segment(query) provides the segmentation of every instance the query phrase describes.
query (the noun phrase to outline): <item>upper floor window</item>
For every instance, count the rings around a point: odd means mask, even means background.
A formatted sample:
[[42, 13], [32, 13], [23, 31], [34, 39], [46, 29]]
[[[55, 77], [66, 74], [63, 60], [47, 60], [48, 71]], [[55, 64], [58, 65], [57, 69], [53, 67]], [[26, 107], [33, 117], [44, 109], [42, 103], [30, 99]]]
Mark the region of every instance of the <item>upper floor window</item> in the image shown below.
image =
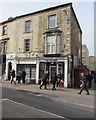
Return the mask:
[[26, 46], [24, 46], [25, 48], [25, 52], [30, 51], [30, 39], [25, 39], [24, 43], [25, 41], [24, 45]]
[[3, 35], [6, 35], [7, 33], [7, 26], [3, 26]]
[[31, 20], [27, 21], [25, 21], [25, 32], [31, 32]]
[[46, 40], [47, 46], [46, 45], [47, 49], [46, 50], [47, 54], [55, 53], [56, 49], [55, 51], [56, 47], [55, 48], [56, 44], [55, 46], [56, 38], [56, 36], [47, 36], [47, 42]]
[[6, 42], [1, 42], [0, 45], [1, 49], [0, 50], [1, 53], [6, 53], [7, 51], [7, 42], [5, 41]]
[[52, 28], [57, 27], [56, 19], [56, 15], [52, 15], [48, 17], [50, 18], [48, 20], [49, 26], [49, 28]]
[[57, 35], [49, 35], [51, 36], [48, 35], [46, 39], [46, 45], [45, 46], [46, 54], [60, 54], [61, 48], [61, 36]]

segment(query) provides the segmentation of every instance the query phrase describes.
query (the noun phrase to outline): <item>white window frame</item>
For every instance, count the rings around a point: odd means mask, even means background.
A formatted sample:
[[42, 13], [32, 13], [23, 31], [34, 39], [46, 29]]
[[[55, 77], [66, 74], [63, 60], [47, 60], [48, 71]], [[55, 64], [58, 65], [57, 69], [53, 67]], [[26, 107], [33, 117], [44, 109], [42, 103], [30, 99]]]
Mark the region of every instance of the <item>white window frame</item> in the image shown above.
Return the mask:
[[[61, 52], [61, 36], [56, 34], [54, 35], [47, 35], [45, 41], [45, 54], [60, 54]], [[48, 53], [48, 38], [48, 37], [52, 37], [52, 36], [56, 37], [54, 38], [55, 40], [53, 45], [51, 41], [49, 44], [50, 47], [49, 48], [50, 48]], [[60, 44], [57, 43], [58, 36], [59, 36]], [[59, 49], [60, 50], [57, 50], [57, 46]], [[50, 38], [49, 38], [50, 40], [52, 39]], [[59, 48], [58, 46], [59, 44]]]

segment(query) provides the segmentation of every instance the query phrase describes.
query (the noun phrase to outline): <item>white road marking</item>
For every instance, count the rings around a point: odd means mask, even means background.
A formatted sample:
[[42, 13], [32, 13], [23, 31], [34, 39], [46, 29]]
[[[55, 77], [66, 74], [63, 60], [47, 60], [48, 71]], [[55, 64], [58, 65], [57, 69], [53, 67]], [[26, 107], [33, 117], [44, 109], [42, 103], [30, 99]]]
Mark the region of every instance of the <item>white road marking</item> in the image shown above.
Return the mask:
[[88, 107], [92, 108], [96, 108], [94, 106], [90, 106], [82, 104], [70, 102], [62, 100], [57, 99], [46, 95], [42, 95], [44, 96], [52, 99], [55, 100], [66, 103], [73, 104], [80, 106]]
[[36, 95], [34, 96], [43, 96], [40, 94]]
[[62, 116], [58, 115], [48, 112], [35, 108], [22, 103], [17, 102], [6, 98], [4, 99], [0, 99], [3, 101], [10, 101], [16, 104], [17, 104], [27, 107], [37, 110], [41, 112], [42, 112], [55, 116], [60, 118], [64, 118], [66, 120], [71, 120]]

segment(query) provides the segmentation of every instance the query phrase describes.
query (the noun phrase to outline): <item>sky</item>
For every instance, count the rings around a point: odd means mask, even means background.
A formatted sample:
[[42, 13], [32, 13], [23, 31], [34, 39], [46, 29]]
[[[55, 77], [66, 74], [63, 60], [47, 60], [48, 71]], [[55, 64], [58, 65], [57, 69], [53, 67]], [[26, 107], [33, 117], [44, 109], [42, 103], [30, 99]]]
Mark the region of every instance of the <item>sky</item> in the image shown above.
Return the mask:
[[89, 51], [89, 55], [92, 56], [94, 56], [94, 0], [83, 1], [81, 0], [80, 1], [76, 0], [70, 0], [72, 1], [68, 0], [67, 1], [65, 0], [57, 0], [53, 2], [52, 2], [48, 0], [35, 0], [35, 2], [31, 0], [17, 0], [13, 2], [13, 0], [12, 1], [10, 0], [1, 0], [0, 3], [0, 23], [6, 20], [10, 17], [14, 17], [22, 15], [29, 13], [30, 13], [47, 8], [52, 7], [54, 6], [63, 4], [72, 2], [72, 5], [78, 20], [82, 31], [83, 32], [82, 37], [83, 44], [87, 44], [86, 45]]

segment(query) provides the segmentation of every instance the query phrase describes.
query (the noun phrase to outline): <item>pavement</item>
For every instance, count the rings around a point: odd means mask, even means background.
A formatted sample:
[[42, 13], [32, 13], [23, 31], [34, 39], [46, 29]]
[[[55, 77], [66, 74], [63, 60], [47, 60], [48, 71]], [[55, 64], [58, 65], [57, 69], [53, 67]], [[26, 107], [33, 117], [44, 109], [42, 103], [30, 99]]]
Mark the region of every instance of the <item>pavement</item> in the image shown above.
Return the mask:
[[10, 88], [21, 90], [30, 92], [32, 94], [36, 94], [38, 96], [45, 96], [54, 100], [55, 100], [67, 103], [71, 103], [76, 105], [90, 107], [94, 108], [94, 91], [93, 89], [89, 89], [90, 95], [86, 95], [86, 91], [84, 90], [80, 96], [78, 93], [80, 90], [80, 88], [67, 88], [61, 87], [61, 88], [59, 87], [55, 89], [57, 90], [53, 91], [52, 90], [52, 85], [50, 84], [47, 85], [47, 90], [45, 90], [42, 86], [42, 89], [39, 88], [40, 85], [32, 84], [26, 84], [20, 83], [22, 84], [17, 83], [16, 85], [12, 84], [10, 84], [10, 81], [2, 81], [1, 83], [0, 81], [0, 86], [4, 86]]

